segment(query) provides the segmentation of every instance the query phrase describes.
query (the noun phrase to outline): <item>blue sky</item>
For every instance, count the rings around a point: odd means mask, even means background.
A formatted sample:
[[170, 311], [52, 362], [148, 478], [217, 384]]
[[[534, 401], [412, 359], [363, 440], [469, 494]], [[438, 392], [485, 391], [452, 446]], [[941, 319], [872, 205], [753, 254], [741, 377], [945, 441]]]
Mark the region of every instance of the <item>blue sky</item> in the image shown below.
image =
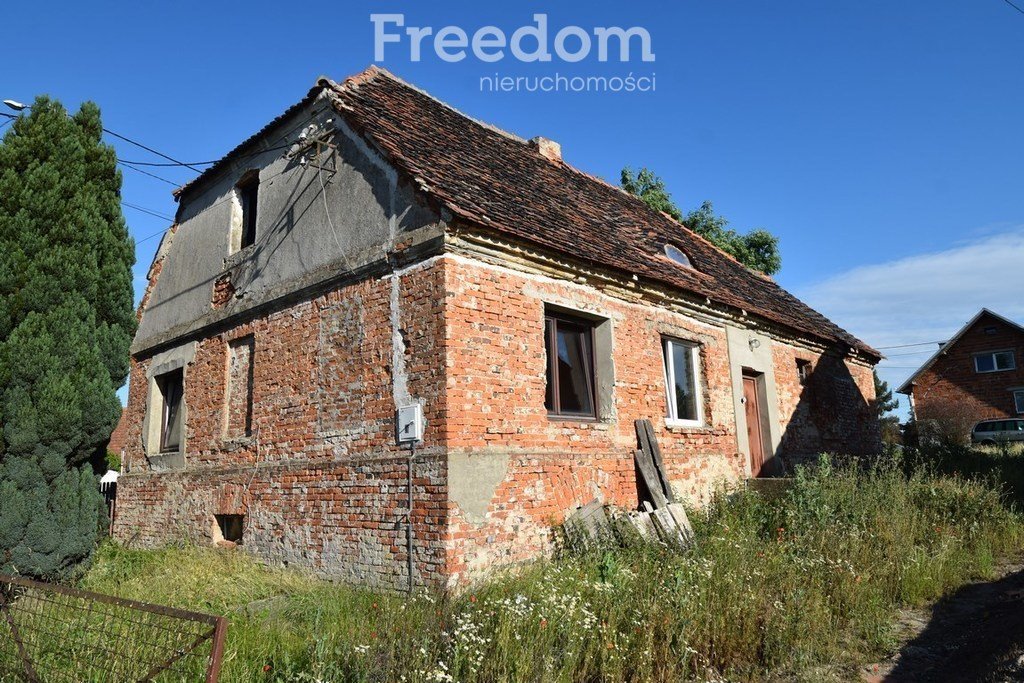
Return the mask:
[[[650, 32], [655, 61], [599, 62], [593, 56], [579, 63], [521, 64], [510, 57], [491, 65], [470, 57], [454, 65], [436, 57], [427, 42], [421, 62], [411, 62], [407, 43], [387, 46], [383, 66], [475, 117], [526, 137], [541, 135], [560, 141], [567, 162], [616, 182], [622, 165], [649, 166], [662, 175], [684, 209], [710, 198], [739, 231], [762, 226], [780, 235], [784, 265], [778, 281], [876, 347], [946, 339], [982, 305], [1024, 321], [1024, 194], [1020, 190], [1024, 152], [1024, 16], [1002, 0], [829, 2], [696, 0], [678, 3], [562, 2], [502, 4], [500, 8], [470, 2], [230, 3], [8, 3], [1, 12], [6, 36], [5, 60], [0, 68], [0, 97], [28, 101], [45, 92], [73, 107], [86, 98], [100, 103], [106, 127], [185, 161], [214, 160], [304, 95], [319, 74], [340, 80], [374, 61], [372, 13], [403, 13], [407, 26], [458, 26], [470, 33], [490, 23], [509, 33], [546, 12], [551, 36], [565, 25], [643, 27]], [[645, 93], [482, 93], [481, 76], [551, 74], [656, 75], [656, 91]], [[166, 215], [175, 213], [170, 184], [125, 169], [124, 200]], [[124, 210], [138, 243], [137, 297], [165, 221], [128, 208]], [[895, 383], [903, 379], [934, 347], [910, 347], [883, 364], [883, 376]], [[148, 169], [176, 184], [192, 178], [192, 172], [174, 167]], [[115, 139], [121, 159], [161, 161]]]

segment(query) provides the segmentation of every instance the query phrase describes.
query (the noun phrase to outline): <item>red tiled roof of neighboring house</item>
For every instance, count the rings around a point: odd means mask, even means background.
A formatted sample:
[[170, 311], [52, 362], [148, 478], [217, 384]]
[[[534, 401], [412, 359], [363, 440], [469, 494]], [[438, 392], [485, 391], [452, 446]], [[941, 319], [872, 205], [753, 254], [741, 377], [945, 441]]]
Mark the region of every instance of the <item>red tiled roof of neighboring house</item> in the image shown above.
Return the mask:
[[[534, 144], [474, 120], [375, 65], [339, 84], [322, 78], [301, 104], [309, 101], [327, 87], [339, 112], [354, 129], [364, 135], [396, 168], [460, 219], [571, 257], [632, 274], [691, 292], [826, 342], [846, 345], [876, 360], [882, 355], [780, 287], [773, 279], [749, 269], [678, 222], [618, 188], [560, 161], [544, 157]], [[685, 251], [695, 269], [683, 268], [664, 255], [665, 244], [672, 244]], [[225, 160], [254, 143], [273, 123], [231, 151]], [[178, 192], [197, 184], [198, 178]]]

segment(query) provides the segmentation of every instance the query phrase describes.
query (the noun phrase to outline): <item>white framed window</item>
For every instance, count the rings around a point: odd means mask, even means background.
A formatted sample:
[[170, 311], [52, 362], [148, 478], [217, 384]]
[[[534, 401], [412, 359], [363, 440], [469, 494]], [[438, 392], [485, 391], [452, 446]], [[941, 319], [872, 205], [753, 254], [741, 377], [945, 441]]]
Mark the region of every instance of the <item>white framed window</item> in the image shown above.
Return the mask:
[[1015, 407], [1017, 414], [1024, 414], [1024, 390], [1014, 390], [1013, 394]]
[[997, 372], [1011, 370], [1015, 369], [1015, 358], [1013, 350], [1006, 350], [1002, 351], [987, 352], [974, 355], [975, 372], [982, 373]]
[[666, 417], [666, 424], [670, 426], [703, 426], [703, 408], [700, 391], [700, 361], [699, 346], [693, 343], [671, 338], [664, 338], [662, 343], [663, 347], [664, 367], [667, 406]]

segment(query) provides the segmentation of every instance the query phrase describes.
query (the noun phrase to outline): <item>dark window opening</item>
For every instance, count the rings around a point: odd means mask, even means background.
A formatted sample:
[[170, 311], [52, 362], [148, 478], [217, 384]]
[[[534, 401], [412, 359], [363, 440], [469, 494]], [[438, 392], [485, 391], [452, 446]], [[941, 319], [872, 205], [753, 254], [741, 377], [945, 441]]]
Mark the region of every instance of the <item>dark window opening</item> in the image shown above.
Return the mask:
[[1013, 351], [998, 351], [979, 354], [974, 355], [975, 370], [979, 373], [998, 372], [1016, 369], [1015, 360], [1015, 356]]
[[183, 369], [178, 369], [159, 376], [155, 379], [161, 395], [162, 403], [161, 417], [160, 448], [161, 453], [175, 452], [180, 451], [182, 427]]
[[243, 178], [237, 185], [237, 189], [242, 215], [242, 230], [240, 244], [240, 248], [245, 248], [255, 243], [256, 237], [257, 205], [258, 196], [259, 178], [257, 173], [253, 172]]
[[547, 356], [547, 386], [545, 404], [550, 415], [576, 417], [596, 417], [596, 407], [593, 356], [593, 325], [587, 321], [548, 314], [545, 318], [545, 341]]
[[799, 381], [802, 386], [806, 386], [810, 378], [812, 367], [810, 360], [801, 359], [797, 359], [796, 364]]
[[223, 540], [235, 543], [241, 543], [243, 534], [244, 524], [244, 515], [238, 514], [216, 514], [215, 518], [218, 524]]
[[998, 330], [996, 326], [986, 326], [984, 329], [984, 334], [989, 335], [993, 335], [997, 334]]

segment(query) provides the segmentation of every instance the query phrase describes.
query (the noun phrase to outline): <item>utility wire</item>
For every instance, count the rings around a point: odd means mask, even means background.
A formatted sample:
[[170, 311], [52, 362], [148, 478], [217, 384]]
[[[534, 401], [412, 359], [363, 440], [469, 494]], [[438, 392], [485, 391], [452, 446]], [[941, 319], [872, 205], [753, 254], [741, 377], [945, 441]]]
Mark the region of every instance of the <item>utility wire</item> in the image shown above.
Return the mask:
[[174, 163], [191, 169], [201, 174], [203, 170], [192, 165], [177, 160], [169, 156], [127, 137], [114, 132], [106, 128], [101, 129], [110, 135], [136, 146], [142, 149]]
[[933, 349], [925, 349], [925, 350], [909, 352], [905, 353], [887, 354], [887, 358], [902, 357], [908, 356], [912, 356], [924, 354], [929, 354], [933, 353]]
[[124, 160], [119, 158], [118, 162], [142, 166], [157, 167], [179, 167], [183, 166], [191, 168], [195, 166], [204, 165], [211, 165], [217, 163], [217, 161], [205, 161], [185, 163], [186, 162], [148, 162], [131, 160], [133, 161]]
[[942, 344], [947, 340], [938, 340], [936, 341], [924, 342], [918, 343], [890, 346], [875, 347], [877, 350], [898, 349], [937, 344]]
[[[168, 161], [174, 163], [168, 165], [182, 166], [190, 169], [201, 174], [203, 170], [192, 164], [180, 161], [172, 157], [125, 136], [110, 130], [104, 127], [102, 131], [110, 135], [158, 156]], [[7, 117], [9, 121], [20, 117], [19, 116], [0, 111], [0, 115]], [[179, 184], [157, 176], [152, 176], [177, 187]], [[130, 168], [134, 168], [133, 162], [126, 162], [118, 159], [118, 162], [124, 164]], [[140, 162], [140, 165], [152, 165], [147, 163]], [[139, 169], [135, 169], [142, 173], [147, 173]], [[72, 116], [68, 113], [69, 118]]]
[[[222, 159], [186, 163], [184, 162], [175, 162], [171, 163], [163, 162], [151, 162], [133, 161], [118, 159], [119, 162], [134, 165], [156, 167], [172, 167], [183, 166], [191, 168], [195, 166], [212, 165], [220, 162]], [[260, 155], [268, 152], [291, 148], [293, 146], [290, 142], [286, 144], [263, 148], [244, 154], [238, 154], [232, 156], [235, 158], [247, 158]], [[209, 169], [199, 171], [204, 172]]]
[[161, 181], [170, 185], [176, 188], [180, 186], [180, 184], [144, 170], [136, 167], [130, 163], [126, 162], [120, 161], [122, 165], [139, 173]]
[[121, 200], [122, 205], [135, 210], [149, 215], [158, 218], [171, 222], [175, 221], [174, 219], [159, 212]]
[[160, 231], [153, 233], [135, 242], [136, 246], [142, 243], [154, 238], [162, 235], [168, 231], [165, 229]]
[[1014, 9], [1022, 14], [1024, 14], [1024, 9], [1023, 9], [1009, 0], [1005, 0], [1003, 1]]

